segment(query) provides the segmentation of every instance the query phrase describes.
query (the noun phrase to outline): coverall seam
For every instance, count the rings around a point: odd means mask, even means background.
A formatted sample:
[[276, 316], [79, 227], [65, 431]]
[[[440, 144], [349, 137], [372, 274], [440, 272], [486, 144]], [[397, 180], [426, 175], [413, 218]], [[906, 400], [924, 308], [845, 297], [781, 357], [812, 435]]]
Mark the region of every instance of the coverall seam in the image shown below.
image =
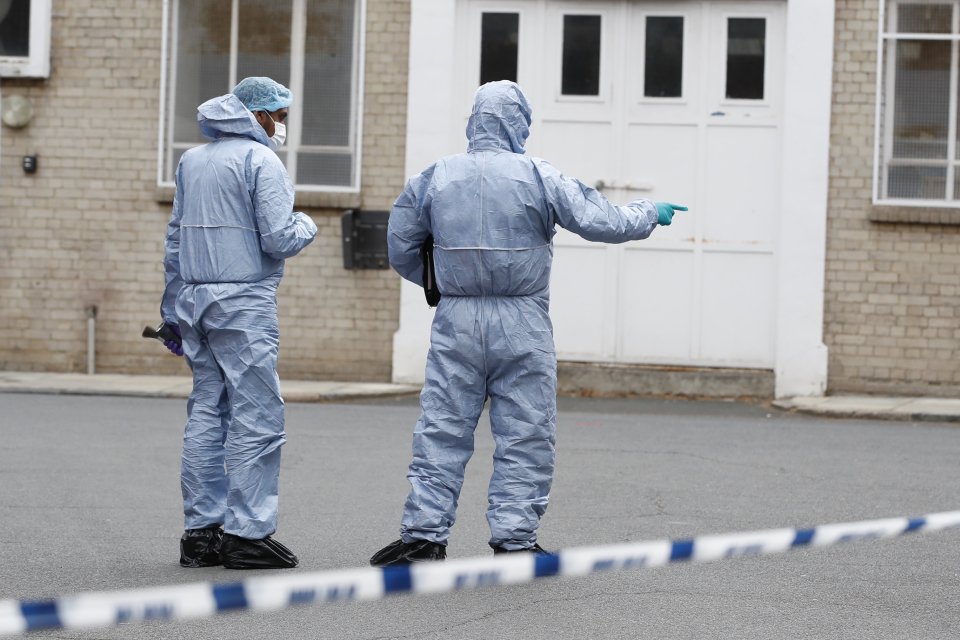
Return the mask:
[[434, 247], [448, 251], [482, 250], [491, 251], [527, 251], [544, 248], [551, 246], [551, 243], [541, 244], [530, 247], [517, 247], [513, 248], [507, 247], [498, 248], [498, 247], [477, 246], [455, 247], [450, 247], [434, 244]]
[[[486, 353], [484, 301], [486, 297], [485, 290], [487, 286], [481, 281], [481, 292], [479, 308], [479, 327], [480, 343], [485, 386], [488, 378], [488, 370]], [[485, 178], [486, 158], [485, 154], [481, 154], [480, 171], [479, 204], [479, 234], [478, 241], [482, 242], [483, 234], [483, 225], [484, 213], [483, 202]], [[479, 262], [481, 257], [479, 253], [477, 257]]]
[[256, 232], [257, 229], [240, 225], [216, 224], [180, 224], [181, 228], [210, 228], [217, 229], [221, 228], [234, 229], [238, 229]]

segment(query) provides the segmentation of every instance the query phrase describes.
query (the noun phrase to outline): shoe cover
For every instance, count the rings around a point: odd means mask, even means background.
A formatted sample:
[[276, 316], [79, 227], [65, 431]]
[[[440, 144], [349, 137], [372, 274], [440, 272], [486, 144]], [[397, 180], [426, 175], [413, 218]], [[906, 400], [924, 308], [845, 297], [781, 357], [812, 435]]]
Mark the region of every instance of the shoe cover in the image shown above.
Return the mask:
[[445, 545], [424, 540], [415, 540], [410, 543], [404, 543], [402, 539], [389, 544], [371, 557], [370, 564], [374, 566], [386, 566], [402, 564], [408, 564], [414, 562], [444, 560], [446, 556]]
[[510, 550], [497, 546], [491, 545], [494, 555], [514, 553], [532, 553], [543, 554], [550, 553], [541, 548], [538, 543], [534, 543], [533, 547], [521, 549]]
[[225, 568], [232, 569], [252, 569], [293, 568], [299, 565], [298, 558], [284, 545], [268, 536], [264, 539], [256, 540], [243, 538], [230, 534], [224, 534], [220, 557]]
[[219, 525], [202, 529], [188, 529], [184, 531], [180, 543], [180, 566], [194, 568], [217, 566], [221, 564], [220, 554], [223, 537], [223, 532]]

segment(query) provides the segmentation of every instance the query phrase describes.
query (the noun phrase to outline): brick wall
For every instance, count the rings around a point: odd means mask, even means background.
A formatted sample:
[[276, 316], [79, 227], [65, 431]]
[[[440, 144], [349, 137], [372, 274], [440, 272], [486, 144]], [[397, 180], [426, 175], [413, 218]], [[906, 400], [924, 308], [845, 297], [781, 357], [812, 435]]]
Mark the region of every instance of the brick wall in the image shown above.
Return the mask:
[[[166, 355], [161, 345], [138, 337], [143, 324], [156, 324], [163, 283], [163, 236], [171, 204], [159, 201], [156, 188], [162, 0], [54, 0], [50, 79], [2, 79], [2, 95], [22, 94], [31, 99], [36, 114], [30, 126], [19, 130], [3, 129], [0, 153], [0, 370], [78, 372], [86, 370], [87, 307], [97, 306], [97, 366], [99, 373], [187, 373], [183, 361]], [[303, 254], [289, 261], [280, 293], [281, 377], [306, 379], [389, 380], [393, 334], [397, 325], [400, 280], [390, 271], [345, 271], [342, 267], [339, 213], [350, 204], [372, 209], [386, 209], [403, 185], [407, 42], [410, 3], [406, 0], [367, 0], [367, 17], [362, 194], [307, 201], [314, 208], [297, 207], [313, 215], [321, 235]], [[19, 168], [22, 155], [38, 154], [40, 170], [29, 176]]]
[[826, 274], [825, 341], [830, 350], [828, 391], [955, 396], [960, 393], [960, 225], [909, 222], [881, 222], [877, 220], [923, 220], [936, 223], [956, 220], [956, 212], [924, 209], [894, 209], [871, 205], [874, 138], [877, 40], [879, 2], [875, 0], [837, 0], [837, 9]]

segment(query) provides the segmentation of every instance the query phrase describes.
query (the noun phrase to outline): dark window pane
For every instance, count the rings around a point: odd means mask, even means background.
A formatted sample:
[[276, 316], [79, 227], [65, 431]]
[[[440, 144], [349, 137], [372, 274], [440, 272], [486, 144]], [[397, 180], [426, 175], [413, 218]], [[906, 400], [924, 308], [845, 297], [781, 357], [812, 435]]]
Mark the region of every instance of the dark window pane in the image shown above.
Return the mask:
[[888, 180], [887, 197], [893, 198], [926, 199], [942, 200], [946, 198], [946, 167], [938, 167], [890, 166], [888, 170]]
[[644, 74], [644, 97], [680, 97], [682, 92], [683, 34], [683, 17], [647, 17], [646, 23], [645, 65]]
[[480, 85], [491, 81], [506, 80], [517, 81], [518, 42], [519, 13], [484, 13], [482, 17], [481, 42]]
[[952, 4], [924, 4], [922, 5], [899, 5], [897, 11], [898, 33], [950, 33], [952, 28]]
[[896, 43], [896, 73], [893, 122], [893, 158], [947, 159], [950, 90], [951, 42], [901, 40]]
[[297, 170], [296, 183], [303, 185], [351, 185], [352, 181], [353, 157], [348, 154], [333, 154], [300, 152], [297, 157]]
[[230, 43], [230, 5], [220, 0], [195, 0], [191, 2], [180, 2], [177, 10], [176, 78], [173, 130], [173, 139], [177, 142], [205, 142], [198, 129], [196, 110], [201, 103], [213, 97], [227, 93], [231, 88], [229, 81]]
[[[237, 47], [237, 82], [248, 76], [266, 76], [288, 87], [290, 83], [290, 63], [292, 4], [291, 0], [239, 0], [239, 11]], [[229, 2], [222, 3], [229, 11]]]
[[601, 32], [601, 15], [564, 15], [562, 74], [562, 95], [599, 95]]
[[726, 97], [732, 99], [764, 99], [765, 34], [766, 21], [762, 18], [730, 18], [728, 22], [728, 31], [726, 77]]
[[27, 57], [29, 52], [30, 0], [12, 0], [7, 2], [0, 1], [0, 56], [8, 56]]
[[295, 96], [295, 113], [302, 114], [301, 143], [307, 145], [350, 146], [353, 142], [351, 135], [351, 119], [353, 103], [354, 0], [309, 0], [307, 7], [303, 101]]
[[178, 166], [181, 158], [186, 149], [174, 148], [172, 151], [172, 165], [174, 172]]

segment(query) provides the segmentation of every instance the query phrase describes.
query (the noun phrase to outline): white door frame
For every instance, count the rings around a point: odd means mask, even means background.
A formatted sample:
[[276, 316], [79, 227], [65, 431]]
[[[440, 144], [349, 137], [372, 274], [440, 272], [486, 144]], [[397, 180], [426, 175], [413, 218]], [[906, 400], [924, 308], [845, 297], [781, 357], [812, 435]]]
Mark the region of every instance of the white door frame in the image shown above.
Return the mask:
[[[775, 357], [776, 397], [824, 394], [827, 380], [827, 350], [823, 342], [824, 281], [834, 26], [834, 0], [788, 0], [786, 10], [785, 90], [783, 118], [782, 209], [777, 260], [776, 353]], [[461, 127], [471, 105], [458, 103], [458, 17], [458, 3], [447, 0], [412, 0], [408, 92], [406, 175], [414, 175], [444, 155], [464, 151], [466, 143]], [[433, 311], [426, 306], [421, 288], [405, 281], [401, 287], [400, 325], [394, 337], [393, 380], [399, 383], [422, 383]]]

